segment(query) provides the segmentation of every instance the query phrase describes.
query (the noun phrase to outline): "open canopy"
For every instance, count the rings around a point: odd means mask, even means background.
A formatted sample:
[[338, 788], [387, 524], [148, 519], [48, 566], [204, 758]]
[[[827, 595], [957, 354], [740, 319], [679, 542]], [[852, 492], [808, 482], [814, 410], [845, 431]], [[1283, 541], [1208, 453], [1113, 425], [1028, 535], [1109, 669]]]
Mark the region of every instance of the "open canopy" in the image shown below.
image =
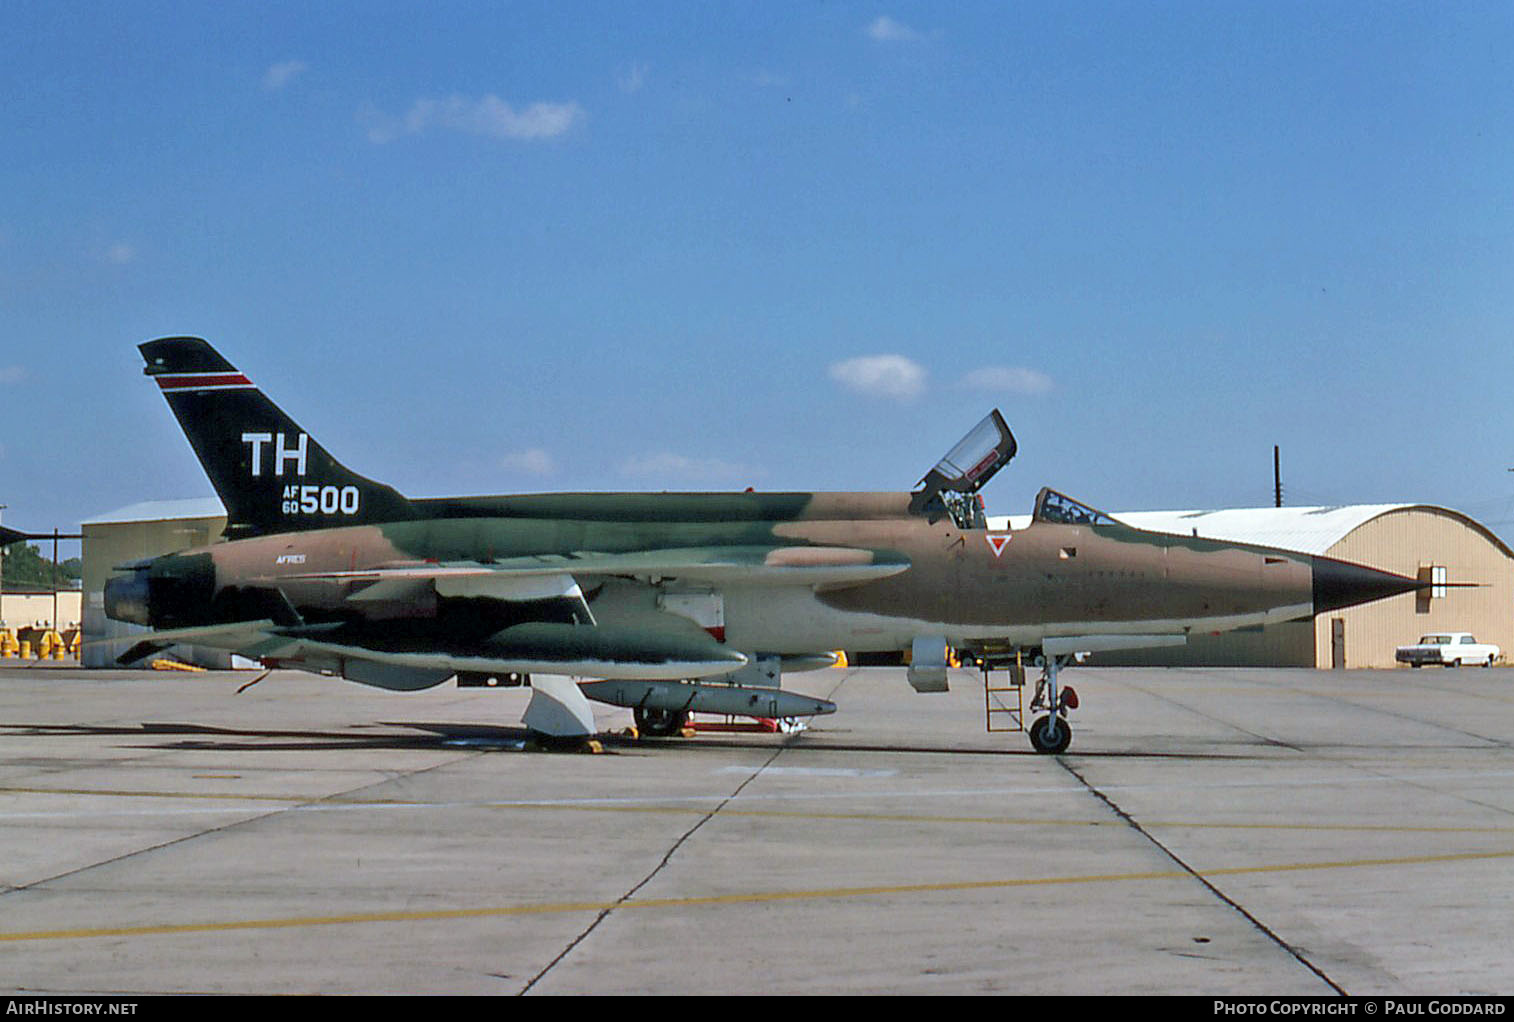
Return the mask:
[[912, 513], [945, 511], [947, 507], [942, 495], [948, 493], [967, 495], [976, 494], [1017, 452], [1017, 444], [1000, 412], [995, 408], [961, 440], [926, 475], [912, 497], [910, 508]]

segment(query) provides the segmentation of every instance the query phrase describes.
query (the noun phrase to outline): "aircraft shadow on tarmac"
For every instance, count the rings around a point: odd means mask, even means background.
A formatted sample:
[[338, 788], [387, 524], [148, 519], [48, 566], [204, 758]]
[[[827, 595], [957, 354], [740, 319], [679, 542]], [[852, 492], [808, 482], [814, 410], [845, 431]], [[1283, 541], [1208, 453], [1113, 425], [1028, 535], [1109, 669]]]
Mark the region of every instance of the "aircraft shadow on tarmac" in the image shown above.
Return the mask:
[[[526, 748], [532, 733], [523, 727], [494, 727], [474, 725], [433, 725], [402, 723], [374, 725], [368, 727], [417, 728], [423, 732], [386, 731], [379, 733], [365, 733], [357, 727], [350, 731], [272, 729], [241, 729], [182, 722], [144, 722], [139, 725], [111, 725], [16, 723], [0, 725], [0, 735], [72, 738], [82, 736], [162, 739], [148, 744], [156, 748], [201, 749], [215, 751], [292, 751], [411, 750], [469, 746], [480, 750]], [[142, 742], [134, 742], [131, 747], [142, 747]]]
[[[398, 721], [353, 726], [352, 730], [242, 729], [187, 722], [144, 722], [138, 725], [22, 723], [0, 724], [0, 735], [19, 737], [115, 737], [160, 740], [146, 743], [134, 741], [129, 747], [239, 752], [394, 750], [448, 750], [490, 752], [572, 751], [541, 746], [540, 736], [521, 726], [469, 723]], [[611, 734], [598, 736], [604, 753], [639, 750], [661, 754], [702, 754], [740, 750], [775, 752], [782, 748], [805, 747], [808, 751], [1029, 758], [1040, 758], [1032, 748], [972, 748], [847, 741], [828, 734], [822, 742], [806, 741], [807, 732], [775, 739], [726, 735], [695, 738], [635, 738]], [[1066, 754], [1081, 759], [1120, 759], [1244, 760], [1256, 758], [1256, 754], [1238, 749], [1231, 751], [1092, 750]], [[370, 728], [401, 729], [373, 733]]]

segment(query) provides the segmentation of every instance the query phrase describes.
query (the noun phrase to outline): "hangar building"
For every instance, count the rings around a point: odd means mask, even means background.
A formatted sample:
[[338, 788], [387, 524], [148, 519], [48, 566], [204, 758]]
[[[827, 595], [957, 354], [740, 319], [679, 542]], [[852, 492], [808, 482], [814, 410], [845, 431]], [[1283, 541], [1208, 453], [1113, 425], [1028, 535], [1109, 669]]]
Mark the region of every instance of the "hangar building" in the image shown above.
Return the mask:
[[1191, 637], [1186, 647], [1098, 654], [1097, 663], [1188, 666], [1282, 666], [1368, 668], [1395, 667], [1394, 649], [1433, 631], [1472, 631], [1480, 641], [1497, 643], [1509, 660], [1514, 658], [1514, 552], [1489, 529], [1460, 512], [1426, 504], [1366, 505], [1120, 513], [1113, 516], [1140, 529], [1263, 545], [1345, 560], [1437, 583], [1478, 583], [1474, 589], [1443, 586], [1264, 629]]
[[[146, 628], [108, 619], [104, 612], [104, 585], [117, 567], [135, 561], [207, 543], [221, 536], [227, 517], [218, 499], [160, 501], [137, 504], [90, 518], [82, 523], [83, 598], [83, 667], [114, 667], [116, 657], [126, 650]], [[206, 667], [229, 667], [230, 656], [222, 651], [195, 648], [189, 656], [192, 661]]]

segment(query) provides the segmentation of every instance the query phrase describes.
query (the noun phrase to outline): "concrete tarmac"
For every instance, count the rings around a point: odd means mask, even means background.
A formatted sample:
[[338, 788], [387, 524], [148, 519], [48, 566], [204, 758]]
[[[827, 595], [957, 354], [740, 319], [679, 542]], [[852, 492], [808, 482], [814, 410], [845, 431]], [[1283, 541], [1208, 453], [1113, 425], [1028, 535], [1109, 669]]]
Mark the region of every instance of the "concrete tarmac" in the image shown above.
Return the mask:
[[[608, 742], [602, 755], [525, 751], [518, 722], [529, 692], [446, 688], [404, 695], [283, 671], [237, 695], [253, 675], [0, 668], [0, 989], [14, 994], [291, 993], [622, 994], [797, 993], [1351, 995], [1514, 993], [1514, 673], [1504, 670], [1356, 671], [1080, 668], [1062, 674], [1083, 698], [1066, 756], [1034, 755], [1024, 734], [987, 733], [980, 675], [954, 671], [950, 694], [917, 695], [897, 669], [831, 669], [787, 678], [790, 688], [837, 701], [841, 710], [799, 734]], [[598, 708], [607, 732], [629, 726], [628, 711]]]

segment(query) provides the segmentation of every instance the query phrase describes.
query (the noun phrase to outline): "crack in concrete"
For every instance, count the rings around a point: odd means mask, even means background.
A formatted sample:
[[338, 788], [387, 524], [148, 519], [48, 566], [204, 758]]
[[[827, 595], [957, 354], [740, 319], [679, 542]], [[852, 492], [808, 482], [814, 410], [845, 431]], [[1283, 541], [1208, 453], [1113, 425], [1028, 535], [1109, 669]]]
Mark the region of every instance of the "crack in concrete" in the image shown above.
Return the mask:
[[1347, 992], [1320, 968], [1313, 963], [1298, 949], [1289, 943], [1239, 903], [1227, 895], [1148, 831], [1133, 817], [1108, 796], [1090, 782], [1062, 757], [1057, 756], [1058, 765], [1070, 774], [1091, 794], [1098, 799], [1122, 820], [1186, 873], [1200, 883], [1213, 895], [1250, 923], [1255, 928], [1325, 983], [1339, 996], [1349, 996]]

